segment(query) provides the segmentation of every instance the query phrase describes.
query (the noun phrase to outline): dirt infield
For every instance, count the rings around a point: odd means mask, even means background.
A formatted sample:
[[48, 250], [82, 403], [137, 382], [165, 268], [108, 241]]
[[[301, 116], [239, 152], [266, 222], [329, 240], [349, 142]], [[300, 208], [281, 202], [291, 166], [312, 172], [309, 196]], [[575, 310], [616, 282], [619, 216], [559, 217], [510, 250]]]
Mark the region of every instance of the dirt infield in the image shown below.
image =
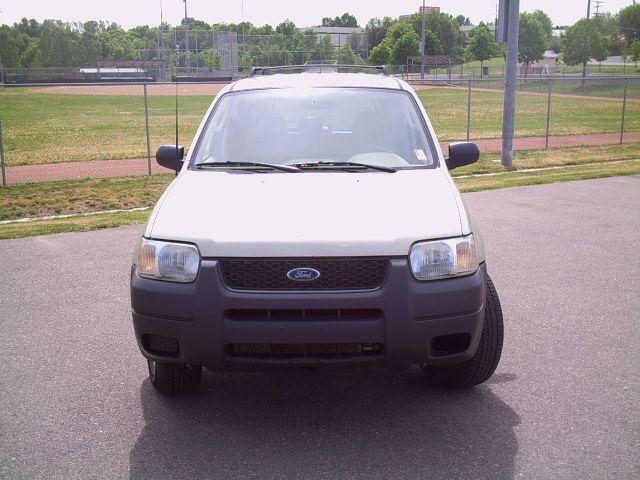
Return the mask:
[[[36, 87], [28, 87], [34, 93], [59, 94], [105, 96], [133, 96], [142, 95], [144, 86], [127, 84], [122, 85], [116, 84], [88, 84], [86, 85], [63, 85]], [[173, 96], [177, 93], [182, 96], [216, 95], [228, 84], [224, 83], [189, 83], [183, 84], [161, 83], [148, 83], [148, 94], [152, 96]], [[621, 98], [615, 97], [552, 93], [552, 97], [559, 98], [599, 100], [620, 102]], [[440, 89], [444, 88], [456, 90], [467, 90], [467, 88], [453, 85], [412, 85], [415, 90]], [[472, 92], [504, 93], [502, 89], [472, 87]], [[522, 90], [518, 90], [518, 94], [547, 97], [547, 93]], [[627, 98], [627, 102], [640, 103], [640, 98]]]
[[[82, 95], [105, 96], [137, 96], [143, 94], [143, 85], [138, 84], [134, 85], [128, 84], [89, 84], [85, 85], [63, 85], [36, 87], [29, 87], [29, 91], [36, 93]], [[163, 84], [147, 83], [148, 94], [154, 96], [173, 96], [177, 93], [182, 96], [212, 95], [216, 95], [228, 84], [224, 83], [215, 83]]]
[[[50, 181], [91, 177], [106, 177], [148, 174], [149, 165], [146, 158], [133, 159], [89, 161], [7, 167], [7, 178], [8, 184], [13, 185], [27, 182]], [[607, 145], [619, 143], [620, 138], [618, 133], [602, 133], [600, 134], [556, 136], [549, 137], [549, 147], [554, 148], [569, 147], [589, 145]], [[514, 138], [514, 145], [517, 150], [538, 150], [545, 147], [545, 137]], [[481, 151], [487, 153], [501, 151], [501, 139], [475, 140]], [[624, 137], [624, 143], [631, 143], [640, 142], [640, 132], [627, 132]], [[152, 157], [151, 162], [151, 173], [165, 173], [168, 171], [158, 165]], [[442, 152], [447, 155], [448, 143], [441, 143]]]

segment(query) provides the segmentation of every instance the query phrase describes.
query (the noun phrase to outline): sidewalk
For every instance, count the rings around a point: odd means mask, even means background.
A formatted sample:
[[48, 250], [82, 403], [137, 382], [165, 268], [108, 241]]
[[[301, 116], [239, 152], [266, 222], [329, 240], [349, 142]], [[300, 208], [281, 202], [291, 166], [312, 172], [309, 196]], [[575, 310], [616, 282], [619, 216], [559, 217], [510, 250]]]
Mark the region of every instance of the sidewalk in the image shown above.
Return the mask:
[[[145, 157], [135, 159], [88, 161], [6, 167], [8, 185], [13, 185], [33, 181], [47, 181], [93, 177], [106, 177], [148, 174], [148, 162]], [[549, 148], [581, 146], [586, 145], [607, 145], [619, 143], [620, 138], [619, 133], [601, 133], [597, 134], [553, 136], [549, 138]], [[545, 145], [545, 137], [514, 138], [514, 145], [516, 150], [536, 150], [543, 149]], [[501, 139], [475, 140], [481, 152], [499, 152], [501, 148]], [[624, 143], [631, 143], [640, 142], [640, 132], [626, 132], [624, 136]], [[157, 164], [153, 157], [151, 163], [152, 173], [169, 173]], [[441, 146], [444, 154], [448, 153], [448, 142], [442, 142]]]

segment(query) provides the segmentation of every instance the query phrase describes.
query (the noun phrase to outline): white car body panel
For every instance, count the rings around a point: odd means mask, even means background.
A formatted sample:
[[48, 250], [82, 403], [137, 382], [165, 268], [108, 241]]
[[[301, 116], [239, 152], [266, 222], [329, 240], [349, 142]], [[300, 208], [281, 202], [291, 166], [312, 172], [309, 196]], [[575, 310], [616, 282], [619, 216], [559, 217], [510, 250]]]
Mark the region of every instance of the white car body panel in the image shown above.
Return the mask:
[[150, 233], [152, 238], [196, 243], [203, 257], [361, 256], [405, 256], [414, 242], [425, 239], [451, 237], [461, 235], [459, 211], [448, 181], [441, 171], [424, 169], [382, 173], [311, 172], [301, 173], [230, 173], [218, 171], [189, 171], [181, 175], [168, 192], [156, 216]]
[[[183, 168], [172, 184], [168, 187], [151, 214], [144, 235], [149, 238], [189, 242], [197, 245], [203, 257], [285, 257], [308, 256], [405, 256], [414, 242], [470, 234], [472, 225], [462, 199], [447, 169], [434, 129], [422, 104], [415, 92], [407, 83], [394, 77], [366, 74], [303, 73], [256, 76], [230, 84], [221, 91], [208, 109], [191, 145], [196, 143], [218, 99], [232, 91], [275, 88], [352, 87], [405, 90], [413, 96], [425, 120], [440, 164], [439, 168], [402, 170], [395, 173], [365, 172], [244, 173], [220, 171], [194, 171], [187, 168], [193, 149], [188, 152]], [[481, 247], [478, 252], [483, 262], [485, 253]]]

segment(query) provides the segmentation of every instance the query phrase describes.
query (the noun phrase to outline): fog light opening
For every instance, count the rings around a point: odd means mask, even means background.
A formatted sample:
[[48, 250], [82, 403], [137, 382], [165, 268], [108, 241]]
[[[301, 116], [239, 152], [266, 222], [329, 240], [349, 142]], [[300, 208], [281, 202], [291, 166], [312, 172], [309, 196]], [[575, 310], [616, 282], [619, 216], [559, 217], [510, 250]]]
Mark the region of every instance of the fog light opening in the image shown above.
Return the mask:
[[431, 352], [433, 356], [444, 356], [456, 354], [464, 351], [468, 349], [470, 345], [471, 337], [469, 333], [455, 333], [457, 334], [452, 334], [434, 337], [431, 342]]
[[179, 352], [179, 344], [177, 339], [170, 337], [161, 336], [159, 335], [148, 334], [143, 336], [143, 342], [146, 349], [155, 354], [164, 355], [177, 355]]

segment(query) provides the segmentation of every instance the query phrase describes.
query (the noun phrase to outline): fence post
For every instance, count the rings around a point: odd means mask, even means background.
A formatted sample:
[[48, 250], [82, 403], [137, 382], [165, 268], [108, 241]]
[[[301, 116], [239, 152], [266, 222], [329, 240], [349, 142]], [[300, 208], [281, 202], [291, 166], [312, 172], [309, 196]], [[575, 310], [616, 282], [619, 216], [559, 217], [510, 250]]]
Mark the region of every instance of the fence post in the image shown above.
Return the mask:
[[148, 103], [147, 84], [148, 83], [144, 82], [143, 87], [144, 98], [145, 116], [146, 134], [147, 156], [148, 175], [151, 176], [152, 173], [151, 168], [151, 157], [150, 134], [149, 116]]
[[624, 129], [625, 119], [626, 104], [627, 96], [627, 89], [628, 79], [629, 78], [625, 77], [624, 90], [623, 98], [622, 111], [621, 125], [620, 136], [620, 144], [624, 143], [623, 142]]
[[546, 125], [545, 148], [546, 151], [549, 147], [549, 143], [550, 123], [550, 115], [551, 101], [552, 83], [552, 79], [549, 75], [548, 82], [548, 91], [547, 112]]
[[467, 104], [468, 102], [467, 109], [467, 131], [466, 140], [469, 141], [470, 139], [470, 133], [471, 111], [471, 85], [472, 81], [470, 78], [468, 81], [468, 95]]
[[5, 161], [4, 151], [3, 136], [3, 130], [2, 121], [0, 118], [0, 158], [2, 177], [2, 186], [5, 187], [7, 186], [6, 174]]

